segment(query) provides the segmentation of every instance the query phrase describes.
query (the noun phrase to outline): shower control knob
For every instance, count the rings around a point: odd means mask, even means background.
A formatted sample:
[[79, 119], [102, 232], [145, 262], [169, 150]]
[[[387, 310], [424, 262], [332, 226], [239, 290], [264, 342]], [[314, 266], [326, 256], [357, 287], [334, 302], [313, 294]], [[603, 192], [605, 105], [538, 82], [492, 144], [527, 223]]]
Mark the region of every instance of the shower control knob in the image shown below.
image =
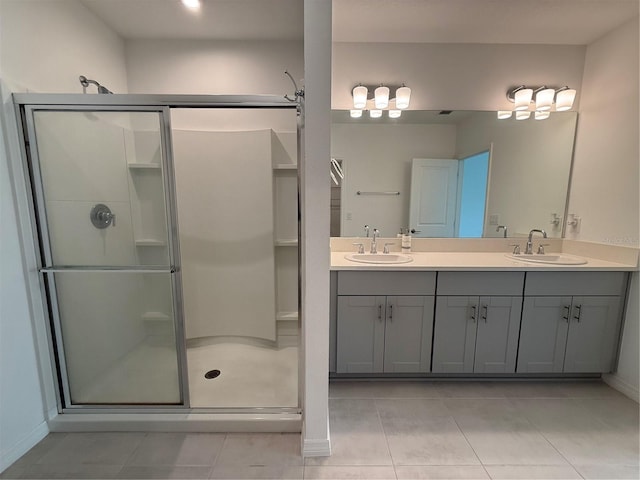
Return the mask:
[[110, 225], [115, 227], [115, 222], [116, 218], [115, 214], [111, 211], [109, 207], [103, 204], [96, 204], [91, 210], [90, 215], [90, 219], [92, 223], [95, 227], [99, 229], [103, 229], [109, 227]]

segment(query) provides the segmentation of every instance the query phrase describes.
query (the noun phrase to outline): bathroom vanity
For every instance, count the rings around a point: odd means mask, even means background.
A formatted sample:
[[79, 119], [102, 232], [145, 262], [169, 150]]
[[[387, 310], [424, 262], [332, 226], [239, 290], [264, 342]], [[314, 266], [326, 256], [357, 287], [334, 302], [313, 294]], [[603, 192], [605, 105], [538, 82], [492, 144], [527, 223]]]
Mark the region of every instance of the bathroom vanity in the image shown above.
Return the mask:
[[331, 273], [331, 333], [330, 371], [333, 376], [418, 376], [425, 377], [470, 376], [527, 376], [600, 374], [612, 371], [615, 367], [629, 272], [637, 268], [633, 262], [620, 263], [594, 258], [581, 265], [539, 264], [513, 260], [501, 252], [411, 252], [412, 262], [397, 265], [357, 263], [346, 259], [347, 252], [333, 250]]

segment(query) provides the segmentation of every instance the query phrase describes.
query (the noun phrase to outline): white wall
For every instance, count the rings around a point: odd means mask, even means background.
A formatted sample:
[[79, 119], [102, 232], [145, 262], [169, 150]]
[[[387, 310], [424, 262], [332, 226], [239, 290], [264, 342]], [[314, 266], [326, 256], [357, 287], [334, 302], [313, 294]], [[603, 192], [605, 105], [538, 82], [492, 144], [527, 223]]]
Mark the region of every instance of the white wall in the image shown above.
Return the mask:
[[244, 42], [200, 41], [191, 40], [179, 41], [129, 40], [126, 45], [127, 70], [130, 93], [187, 94], [267, 94], [276, 95], [293, 94], [294, 88], [288, 77], [283, 74], [288, 69], [300, 87], [303, 74], [302, 41], [248, 41]]
[[[20, 165], [14, 118], [12, 108], [3, 108], [2, 129], [8, 151], [0, 148], [0, 203], [2, 207], [2, 227], [0, 231], [2, 284], [0, 288], [0, 340], [2, 344], [0, 364], [0, 470], [4, 469], [35, 444], [48, 432], [45, 412], [55, 408], [51, 387], [51, 371], [47, 368], [48, 358], [40, 358], [40, 369], [37, 364], [35, 343], [46, 349], [43, 332], [42, 313], [29, 308], [38, 305], [39, 299], [30, 299], [25, 282], [38, 285], [38, 275], [35, 271], [35, 257], [32, 251], [22, 255], [15, 215], [19, 204], [21, 215], [18, 223], [24, 227], [30, 225], [24, 216], [26, 201], [23, 191], [18, 187], [18, 199], [13, 198], [8, 165]], [[64, 92], [82, 92], [77, 77], [82, 74], [100, 81], [116, 92], [127, 92], [123, 41], [76, 0], [3, 0], [0, 4], [0, 77], [3, 83], [3, 105], [10, 101], [8, 94], [13, 91]], [[41, 374], [48, 389], [43, 394], [39, 380]]]
[[[349, 124], [333, 123], [331, 129], [331, 157], [342, 159], [345, 172], [342, 195], [343, 229], [340, 235], [351, 237], [362, 236], [365, 223], [379, 229], [382, 237], [394, 237], [401, 229], [409, 226], [409, 212], [412, 158], [455, 158], [456, 127], [452, 125], [424, 125], [402, 124], [395, 125]], [[356, 191], [400, 191], [400, 196], [357, 196]]]
[[[123, 40], [77, 0], [3, 0], [0, 4], [0, 75], [13, 91], [26, 91], [56, 93], [82, 93], [82, 88], [78, 80], [79, 74], [96, 80], [116, 93], [127, 93]], [[90, 87], [89, 91], [95, 93], [95, 87]]]
[[[567, 238], [636, 247], [640, 247], [640, 210], [639, 191], [640, 171], [638, 134], [640, 130], [638, 108], [639, 102], [639, 23], [637, 17], [587, 47], [582, 93], [569, 204], [569, 211], [583, 217], [579, 234], [568, 229]], [[628, 302], [618, 370], [609, 381], [629, 395], [638, 399], [639, 379], [639, 298], [638, 273], [635, 273]]]
[[511, 109], [513, 105], [506, 98], [506, 92], [511, 87], [522, 84], [578, 87], [578, 96], [582, 77], [585, 46], [537, 45], [471, 45], [465, 44], [333, 43], [333, 66], [332, 109], [350, 109], [352, 104], [351, 91], [357, 83], [372, 85], [382, 83], [397, 85], [403, 82], [412, 88], [411, 108], [421, 110], [488, 110]]

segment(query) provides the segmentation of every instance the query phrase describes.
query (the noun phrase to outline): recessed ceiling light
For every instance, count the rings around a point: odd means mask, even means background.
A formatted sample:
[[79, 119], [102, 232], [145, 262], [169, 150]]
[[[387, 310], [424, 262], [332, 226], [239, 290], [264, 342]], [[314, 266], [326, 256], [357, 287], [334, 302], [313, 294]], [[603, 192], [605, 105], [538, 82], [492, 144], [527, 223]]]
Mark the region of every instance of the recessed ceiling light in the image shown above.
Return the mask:
[[200, 0], [181, 0], [184, 6], [185, 6], [190, 9], [199, 9], [200, 7]]

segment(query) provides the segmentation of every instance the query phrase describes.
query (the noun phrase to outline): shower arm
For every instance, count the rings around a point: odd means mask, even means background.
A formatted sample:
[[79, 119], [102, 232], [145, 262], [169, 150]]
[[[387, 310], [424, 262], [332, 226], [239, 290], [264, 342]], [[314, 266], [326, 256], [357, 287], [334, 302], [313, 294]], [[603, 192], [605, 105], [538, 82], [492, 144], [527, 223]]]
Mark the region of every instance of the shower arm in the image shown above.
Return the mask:
[[97, 88], [98, 94], [112, 94], [112, 92], [98, 82], [94, 80], [88, 79], [84, 76], [80, 74], [79, 81], [83, 88], [83, 94], [87, 93], [86, 89], [90, 84], [94, 84]]

